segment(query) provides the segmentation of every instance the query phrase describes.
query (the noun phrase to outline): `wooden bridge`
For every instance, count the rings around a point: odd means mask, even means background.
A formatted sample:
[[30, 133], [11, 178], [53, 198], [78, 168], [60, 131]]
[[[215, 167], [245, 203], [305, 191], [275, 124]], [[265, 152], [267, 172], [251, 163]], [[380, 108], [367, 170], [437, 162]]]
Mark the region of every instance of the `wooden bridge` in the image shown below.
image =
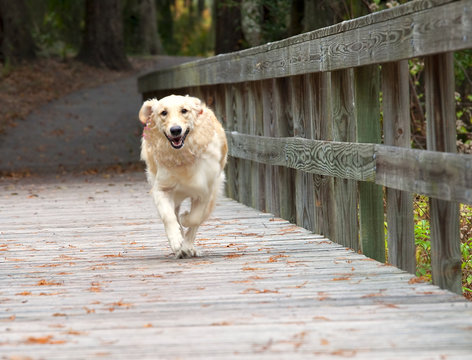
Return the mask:
[[[231, 156], [227, 169], [227, 197], [220, 201], [212, 218], [203, 227], [196, 241], [203, 250], [203, 257], [176, 261], [172, 257], [142, 174], [64, 177], [2, 182], [0, 192], [1, 280], [0, 354], [4, 359], [41, 358], [271, 358], [472, 359], [472, 305], [460, 296], [459, 203], [472, 204], [472, 156], [455, 154], [455, 129], [453, 51], [472, 48], [472, 1], [414, 1], [388, 10], [274, 43], [235, 53], [206, 59], [142, 77], [138, 85], [145, 98], [183, 92], [200, 97], [211, 105], [227, 129]], [[414, 193], [430, 196], [433, 285], [421, 283], [414, 277], [415, 265], [412, 200]], [[410, 149], [408, 58], [424, 57], [428, 150]], [[388, 260], [385, 256], [384, 214], [388, 231]]]

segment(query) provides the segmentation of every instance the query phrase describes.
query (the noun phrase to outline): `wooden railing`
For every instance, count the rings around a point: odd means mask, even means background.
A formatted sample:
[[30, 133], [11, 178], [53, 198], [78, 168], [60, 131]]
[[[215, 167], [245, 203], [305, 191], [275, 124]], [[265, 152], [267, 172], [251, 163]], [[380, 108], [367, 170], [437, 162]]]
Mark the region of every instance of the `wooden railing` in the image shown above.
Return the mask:
[[[461, 261], [459, 231], [459, 203], [472, 204], [472, 156], [456, 154], [456, 119], [455, 114], [453, 52], [472, 47], [472, 1], [421, 0], [277, 42], [234, 53], [217, 56], [146, 75], [139, 79], [139, 89], [144, 98], [160, 97], [173, 93], [201, 97], [212, 107], [226, 128], [231, 156], [227, 168], [227, 194], [248, 205], [280, 216], [380, 261], [385, 261], [385, 213], [388, 232], [388, 262], [414, 274], [415, 270], [413, 194], [423, 194], [430, 197], [432, 273], [434, 284], [461, 293]], [[425, 71], [425, 101], [427, 124], [427, 150], [411, 149], [409, 78], [408, 58], [424, 57]]]

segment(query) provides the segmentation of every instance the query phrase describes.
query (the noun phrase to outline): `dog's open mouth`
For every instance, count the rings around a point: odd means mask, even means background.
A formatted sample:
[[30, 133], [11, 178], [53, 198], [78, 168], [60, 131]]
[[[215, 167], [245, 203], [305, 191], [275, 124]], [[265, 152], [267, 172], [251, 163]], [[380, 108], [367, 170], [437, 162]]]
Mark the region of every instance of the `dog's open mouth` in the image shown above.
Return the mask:
[[179, 149], [183, 147], [184, 143], [185, 140], [189, 132], [189, 129], [187, 129], [185, 133], [182, 135], [174, 136], [170, 136], [165, 133], [164, 133], [171, 145], [174, 149]]

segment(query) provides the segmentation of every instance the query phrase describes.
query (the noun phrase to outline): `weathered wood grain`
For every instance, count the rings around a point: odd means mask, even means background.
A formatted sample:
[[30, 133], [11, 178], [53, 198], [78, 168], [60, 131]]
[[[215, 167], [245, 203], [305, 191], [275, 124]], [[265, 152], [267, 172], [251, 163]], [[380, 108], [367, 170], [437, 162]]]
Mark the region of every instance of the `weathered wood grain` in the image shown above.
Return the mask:
[[310, 72], [339, 70], [357, 66], [368, 65], [376, 63], [389, 62], [441, 52], [458, 50], [472, 47], [472, 39], [469, 35], [472, 31], [472, 3], [468, 0], [445, 3], [449, 1], [420, 1], [399, 6], [391, 11], [376, 13], [320, 30], [303, 34], [281, 41], [234, 53], [215, 57], [181, 65], [175, 68], [141, 77], [139, 81], [139, 90], [144, 93], [158, 89], [169, 88], [180, 88], [195, 85], [206, 85], [222, 83], [232, 83], [297, 75]]
[[[270, 137], [275, 137], [277, 132], [276, 126], [275, 105], [276, 107], [274, 96], [274, 79], [269, 80], [265, 80], [261, 82], [262, 92], [263, 124], [263, 136]], [[264, 191], [267, 196], [265, 196], [265, 209], [270, 212], [280, 217], [279, 206], [280, 201], [276, 171], [277, 172], [276, 167], [265, 163], [265, 189]]]
[[[331, 95], [331, 73], [316, 73], [311, 75], [313, 84], [311, 105], [313, 113], [313, 135], [315, 140], [333, 140], [332, 132], [333, 128], [332, 121], [333, 121], [330, 97]], [[315, 223], [318, 227], [317, 232], [329, 238], [335, 231], [335, 208], [333, 188], [334, 184], [333, 177], [314, 174], [313, 177], [315, 192]]]
[[136, 358], [274, 359], [335, 358], [373, 359], [386, 358], [425, 359], [429, 358], [468, 359], [471, 349], [472, 307], [463, 298], [434, 286], [414, 281], [412, 276], [396, 268], [372, 260], [270, 214], [262, 213], [227, 199], [220, 199], [213, 215], [198, 234], [197, 241], [203, 257], [176, 261], [171, 255], [163, 227], [158, 219], [143, 173], [89, 177], [77, 176], [4, 180], [0, 184], [0, 280], [0, 354], [5, 358], [57, 359]]
[[[293, 124], [289, 115], [290, 103], [290, 99], [288, 89], [288, 80], [285, 78], [280, 78], [274, 80], [274, 101], [276, 132], [276, 136], [285, 137], [289, 137], [293, 136]], [[279, 211], [281, 217], [291, 222], [295, 223], [296, 219], [295, 196], [295, 185], [294, 181], [295, 175], [294, 170], [279, 166], [276, 169], [276, 173], [275, 177], [278, 183], [277, 187], [279, 192]]]
[[[371, 65], [357, 68], [354, 69], [355, 91], [355, 103], [357, 126], [357, 141], [361, 143], [381, 143], [380, 120], [380, 107], [379, 100], [380, 82], [379, 69], [378, 65]], [[381, 262], [385, 262], [384, 208], [383, 197], [383, 188], [376, 184], [365, 182], [358, 182], [359, 194], [359, 221], [361, 249], [364, 254]]]
[[[234, 199], [238, 199], [239, 194], [238, 179], [238, 160], [233, 157], [229, 156], [227, 161], [226, 172], [226, 194], [230, 197]], [[228, 131], [236, 130], [235, 112], [234, 85], [230, 84], [226, 84], [228, 85], [223, 85], [225, 89], [224, 93], [225, 97], [226, 123], [225, 129]], [[230, 152], [229, 155], [233, 155]]]
[[[247, 84], [246, 100], [247, 106], [247, 120], [249, 127], [248, 133], [252, 135], [263, 136], [263, 116], [262, 93], [262, 86], [261, 82], [252, 82]], [[251, 179], [251, 206], [259, 210], [264, 211], [265, 209], [265, 169], [263, 164], [255, 162], [250, 162], [251, 173], [250, 171]]]
[[347, 143], [306, 139], [302, 138], [280, 138], [258, 137], [236, 132], [227, 132], [230, 150], [232, 156], [268, 164], [282, 166], [317, 174], [332, 176], [347, 179], [369, 181], [375, 181], [374, 144]]
[[[293, 132], [295, 137], [312, 138], [313, 134], [313, 127], [311, 114], [309, 108], [311, 100], [310, 95], [311, 86], [309, 76], [296, 76], [289, 78], [290, 103], [290, 107], [293, 126]], [[295, 197], [296, 219], [296, 224], [314, 232], [315, 227], [314, 222], [315, 217], [314, 212], [315, 206], [313, 178], [311, 174], [301, 171], [296, 171], [295, 176]]]
[[[427, 148], [431, 150], [456, 153], [456, 121], [454, 95], [455, 88], [453, 54], [445, 53], [425, 58], [425, 92], [427, 127]], [[431, 198], [430, 203], [431, 253], [431, 264], [434, 283], [457, 293], [462, 293], [461, 279], [462, 275], [461, 266], [459, 211], [459, 204]], [[433, 181], [432, 186], [436, 185]]]
[[[410, 128], [409, 75], [408, 62], [406, 60], [399, 62], [382, 64], [382, 85], [384, 144], [389, 145], [410, 148], [411, 134]], [[411, 193], [386, 187], [386, 212], [388, 237], [388, 262], [411, 273], [416, 273], [416, 267], [413, 207], [413, 197]]]
[[235, 132], [227, 132], [231, 155], [267, 164], [284, 166], [301, 170], [315, 174], [333, 176], [345, 179], [374, 182], [379, 185], [387, 186], [395, 189], [413, 192], [440, 199], [472, 204], [472, 159], [470, 155], [446, 153], [425, 150], [411, 149], [375, 144], [348, 143], [297, 138], [281, 138], [257, 137]]
[[[248, 113], [247, 114], [248, 103], [245, 101], [247, 97], [247, 83], [242, 83], [238, 84], [234, 84], [234, 109], [235, 129], [240, 132], [245, 133], [249, 133], [250, 122], [249, 122], [247, 117]], [[251, 175], [251, 163], [247, 160], [238, 158], [236, 159], [237, 167], [237, 175], [238, 197], [234, 199], [249, 206], [252, 200]]]
[[[354, 82], [352, 69], [335, 71], [331, 73], [331, 103], [333, 132], [333, 141], [346, 142], [356, 142], [356, 117], [354, 105]], [[358, 208], [357, 197], [357, 183], [352, 180], [335, 177], [333, 187], [335, 206], [336, 223], [335, 232], [331, 237], [334, 241], [350, 248], [359, 248], [359, 238], [357, 208]]]

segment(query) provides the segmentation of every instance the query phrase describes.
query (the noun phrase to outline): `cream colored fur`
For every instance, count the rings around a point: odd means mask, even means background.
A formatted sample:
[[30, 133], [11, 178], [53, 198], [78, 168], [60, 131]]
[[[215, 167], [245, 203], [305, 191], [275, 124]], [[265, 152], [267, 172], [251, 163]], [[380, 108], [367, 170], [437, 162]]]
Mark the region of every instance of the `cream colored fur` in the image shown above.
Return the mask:
[[[224, 180], [224, 168], [227, 157], [227, 144], [224, 130], [212, 111], [198, 99], [193, 97], [172, 95], [159, 100], [154, 99], [144, 102], [139, 113], [139, 120], [146, 124], [143, 134], [141, 156], [147, 167], [147, 178], [152, 188], [151, 192], [159, 214], [163, 222], [170, 246], [177, 258], [196, 256], [198, 255], [194, 245], [195, 236], [199, 226], [206, 220], [214, 208], [216, 199], [223, 186]], [[183, 135], [188, 132], [181, 148], [176, 149], [171, 144], [172, 135], [171, 128], [180, 127]], [[186, 198], [190, 198], [190, 210], [180, 214], [180, 205]]]

